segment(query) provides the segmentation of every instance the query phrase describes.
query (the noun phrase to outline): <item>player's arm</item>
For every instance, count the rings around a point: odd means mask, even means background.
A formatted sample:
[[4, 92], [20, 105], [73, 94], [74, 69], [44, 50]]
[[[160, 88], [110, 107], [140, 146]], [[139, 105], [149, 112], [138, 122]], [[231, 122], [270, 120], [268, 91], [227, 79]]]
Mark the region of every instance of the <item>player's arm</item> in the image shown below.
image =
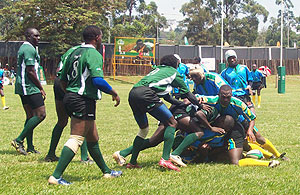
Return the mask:
[[249, 126], [246, 133], [250, 140], [251, 141], [255, 142], [256, 140], [255, 136], [253, 132], [253, 130], [255, 123], [255, 117], [256, 119], [255, 113], [254, 115], [250, 109], [249, 109], [245, 103], [241, 101], [242, 103], [241, 110], [242, 108], [242, 115], [243, 115], [245, 119], [249, 121]]
[[116, 102], [115, 106], [118, 106], [120, 103], [120, 98], [118, 94], [104, 79], [100, 77], [92, 77], [92, 81], [95, 87], [107, 94], [110, 94], [112, 97], [114, 102], [115, 100]]
[[173, 105], [183, 105], [185, 104], [181, 101], [172, 97], [170, 94], [166, 94], [168, 95], [164, 95], [163, 98], [163, 99]]
[[211, 126], [207, 119], [206, 114], [201, 110], [200, 110], [196, 112], [195, 115], [196, 117], [202, 125], [203, 125], [208, 129], [213, 132], [220, 133], [220, 134], [224, 134], [225, 132], [226, 131], [222, 128], [216, 127]]
[[34, 65], [29, 65], [31, 66], [26, 66], [26, 70], [27, 74], [30, 79], [39, 89], [44, 99], [46, 98], [46, 94], [38, 78], [35, 70]]

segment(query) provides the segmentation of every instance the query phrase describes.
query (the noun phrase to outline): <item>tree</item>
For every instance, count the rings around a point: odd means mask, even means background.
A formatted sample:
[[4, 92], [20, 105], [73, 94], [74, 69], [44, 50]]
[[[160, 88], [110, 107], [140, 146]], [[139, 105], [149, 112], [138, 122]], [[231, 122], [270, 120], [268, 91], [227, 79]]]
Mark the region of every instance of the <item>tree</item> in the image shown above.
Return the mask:
[[[20, 1], [12, 2], [11, 5], [2, 8], [0, 12], [2, 17], [7, 19], [14, 17], [17, 19], [8, 30], [5, 34], [5, 40], [22, 40], [25, 29], [29, 27], [36, 27], [40, 32], [42, 41], [46, 41], [50, 43], [48, 47], [43, 50], [46, 56], [59, 56], [72, 46], [81, 42], [81, 32], [85, 26], [93, 24], [99, 26], [105, 32], [109, 27], [105, 25], [107, 22], [107, 10], [112, 9], [116, 9], [110, 0], [103, 0], [100, 2], [96, 0], [85, 1], [81, 0], [80, 1], [62, 0], [49, 0], [45, 1], [41, 0], [24, 0]], [[104, 33], [104, 39], [105, 37], [107, 33]]]
[[[238, 45], [245, 46], [252, 45], [258, 35], [257, 31], [259, 22], [258, 17], [263, 15], [264, 22], [267, 20], [268, 12], [265, 8], [254, 0], [224, 0], [224, 41], [228, 42], [232, 45]], [[193, 44], [220, 44], [221, 18], [221, 13], [222, 9], [221, 5], [221, 1], [215, 0], [192, 0], [191, 2], [183, 5], [181, 11], [184, 16], [189, 16], [183, 20], [182, 25], [187, 28], [186, 36], [191, 40]]]
[[[293, 43], [296, 43], [299, 48], [300, 46], [300, 35], [298, 35], [291, 29], [296, 29], [294, 30], [300, 29], [300, 22], [299, 17], [295, 17], [293, 11], [289, 9], [294, 7], [291, 1], [289, 0], [284, 0], [284, 3], [285, 11], [283, 14], [283, 42], [283, 46], [293, 45]], [[272, 17], [271, 20], [271, 25], [268, 27], [267, 32], [266, 41], [267, 45], [274, 46], [276, 46], [278, 41], [280, 42], [281, 38], [281, 8], [278, 12], [278, 14], [277, 18]], [[280, 6], [281, 6], [281, 0], [276, 0], [276, 4]]]
[[160, 15], [157, 10], [157, 6], [154, 2], [150, 2], [148, 5], [145, 3], [140, 3], [140, 4], [136, 9], [137, 14], [134, 16], [132, 21], [123, 23], [121, 21], [123, 16], [116, 17], [114, 21], [114, 25], [111, 30], [112, 32], [112, 37], [119, 37], [123, 36], [130, 37], [150, 37], [155, 38], [157, 32], [156, 28], [163, 28], [167, 26], [167, 22], [165, 17]]

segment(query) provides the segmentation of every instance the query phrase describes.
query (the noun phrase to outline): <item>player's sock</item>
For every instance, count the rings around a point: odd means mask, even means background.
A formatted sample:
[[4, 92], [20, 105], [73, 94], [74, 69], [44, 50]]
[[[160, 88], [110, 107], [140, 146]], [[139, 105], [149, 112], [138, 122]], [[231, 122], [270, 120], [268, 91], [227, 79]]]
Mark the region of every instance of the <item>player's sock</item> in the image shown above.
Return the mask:
[[198, 136], [194, 133], [190, 133], [192, 134], [187, 135], [181, 143], [172, 153], [172, 155], [180, 155], [185, 148], [189, 146], [193, 143], [198, 139]]
[[252, 101], [255, 107], [256, 103], [256, 99], [255, 95], [252, 95]]
[[280, 157], [280, 154], [272, 143], [266, 138], [265, 139], [266, 141], [264, 145], [261, 145], [262, 147], [270, 152], [276, 156], [277, 158]]
[[25, 125], [24, 128], [21, 133], [16, 139], [16, 141], [20, 143], [21, 142], [25, 139], [24, 138], [32, 132], [33, 132], [33, 129], [42, 121], [36, 116], [31, 117], [33, 118], [28, 119], [28, 120]]
[[[133, 146], [131, 146], [127, 148], [121, 151], [120, 150], [120, 155], [124, 157], [126, 157], [131, 154], [132, 154], [132, 152]], [[141, 151], [146, 149], [152, 147], [150, 144], [150, 143], [149, 139], [144, 139], [144, 141], [141, 148]]]
[[62, 133], [63, 132], [63, 128], [61, 127], [57, 124], [56, 124], [52, 132], [51, 140], [49, 149], [48, 154], [48, 156], [53, 156], [55, 155], [55, 151], [57, 147], [59, 141]]
[[137, 164], [137, 158], [142, 147], [144, 140], [144, 139], [138, 136], [136, 136], [136, 138], [134, 140], [133, 144], [132, 155], [130, 161], [130, 163], [134, 165]]
[[120, 155], [124, 157], [126, 157], [130, 154], [132, 153], [133, 146], [131, 146], [125, 149], [120, 151]]
[[261, 102], [261, 96], [258, 96], [258, 106], [260, 106]]
[[257, 144], [249, 143], [248, 143], [251, 149], [251, 150], [256, 149], [257, 149], [262, 152], [264, 157], [268, 159], [272, 156], [273, 156], [273, 154], [265, 150], [258, 145]]
[[93, 159], [96, 163], [97, 165], [101, 170], [103, 174], [107, 173], [111, 173], [111, 169], [108, 168], [104, 160], [101, 152], [99, 146], [98, 142], [87, 142], [87, 147], [90, 154]]
[[75, 155], [75, 154], [69, 147], [65, 146], [64, 146], [61, 153], [58, 163], [54, 172], [53, 175], [56, 179], [59, 179], [68, 165], [71, 161]]
[[1, 99], [3, 107], [7, 107], [6, 106], [5, 96], [1, 96]]
[[33, 131], [29, 131], [31, 132], [27, 134], [29, 135], [26, 136], [27, 147], [27, 150], [34, 150], [33, 141]]
[[171, 150], [174, 140], [174, 136], [176, 128], [169, 126], [165, 129], [164, 136], [164, 140], [163, 153], [162, 158], [165, 160], [169, 160]]
[[84, 139], [83, 144], [81, 146], [81, 160], [83, 161], [87, 161], [88, 159], [88, 151], [86, 139]]
[[238, 165], [241, 166], [264, 166], [268, 167], [270, 163], [269, 161], [265, 161], [249, 158], [246, 158], [239, 160]]

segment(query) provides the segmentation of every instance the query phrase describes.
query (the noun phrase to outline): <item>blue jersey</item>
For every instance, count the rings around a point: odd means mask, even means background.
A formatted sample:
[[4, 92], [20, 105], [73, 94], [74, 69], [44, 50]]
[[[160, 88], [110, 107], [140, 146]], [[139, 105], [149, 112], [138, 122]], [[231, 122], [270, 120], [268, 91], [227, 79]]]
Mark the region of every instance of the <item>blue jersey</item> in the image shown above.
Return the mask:
[[239, 117], [239, 115], [241, 115], [246, 119], [249, 121], [251, 121], [255, 119], [256, 118], [255, 114], [252, 113], [245, 103], [238, 99], [239, 98], [232, 97], [230, 102], [228, 106], [227, 107], [223, 107], [220, 103], [219, 98], [219, 96], [203, 96], [202, 99], [203, 102], [211, 106], [216, 108], [220, 114], [221, 115], [229, 115], [233, 117], [234, 119], [238, 121]]
[[264, 77], [262, 73], [260, 71], [254, 70], [256, 71], [251, 71], [251, 74], [253, 78], [253, 82], [261, 82], [263, 77]]
[[249, 95], [249, 93], [246, 89], [250, 81], [251, 83], [253, 80], [252, 76], [248, 68], [244, 65], [241, 65], [239, 64], [235, 67], [228, 67], [224, 70], [222, 71], [221, 75], [228, 83], [232, 88], [233, 89], [232, 94], [233, 92], [233, 96], [237, 97], [238, 96]]
[[208, 72], [209, 73], [205, 73], [205, 80], [204, 84], [195, 85], [194, 88], [195, 91], [193, 91], [197, 94], [208, 96], [213, 96], [218, 95], [220, 87], [223, 85], [227, 85], [227, 83], [220, 75], [216, 73]]
[[[187, 78], [187, 77], [189, 74], [189, 68], [187, 67], [188, 66], [182, 63], [180, 63], [177, 69], [177, 70], [181, 76], [182, 76], [185, 83], [189, 90], [190, 90], [189, 85]], [[179, 93], [179, 90], [176, 88], [174, 88], [174, 93]]]
[[0, 84], [2, 84], [3, 80], [2, 82], [3, 78], [4, 70], [2, 69], [0, 69]]

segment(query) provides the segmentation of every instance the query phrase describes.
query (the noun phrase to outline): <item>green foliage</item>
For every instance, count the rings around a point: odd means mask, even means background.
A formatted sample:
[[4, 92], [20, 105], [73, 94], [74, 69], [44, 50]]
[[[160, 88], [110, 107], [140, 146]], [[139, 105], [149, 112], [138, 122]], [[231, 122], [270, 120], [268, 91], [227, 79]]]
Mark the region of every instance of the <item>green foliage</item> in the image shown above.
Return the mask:
[[[224, 40], [232, 45], [249, 46], [256, 40], [258, 33], [257, 33], [259, 21], [258, 17], [263, 15], [263, 21], [267, 21], [268, 11], [254, 0], [224, 0]], [[182, 23], [183, 26], [187, 28], [186, 36], [191, 40], [192, 44], [220, 44], [221, 18], [221, 1], [213, 0], [192, 0], [192, 1], [183, 5], [181, 11], [186, 18]]]
[[9, 18], [14, 17], [17, 19], [15, 24], [5, 33], [5, 40], [22, 40], [23, 33], [27, 27], [32, 27], [36, 28], [40, 31], [41, 37], [41, 41], [45, 41], [50, 43], [50, 47], [47, 47], [45, 54], [47, 56], [56, 56], [61, 54], [73, 45], [81, 43], [81, 33], [84, 27], [92, 24], [100, 26], [105, 31], [104, 23], [107, 19], [105, 17], [106, 11], [105, 11], [109, 4], [109, 0], [101, 1], [101, 5], [97, 0], [89, 1], [77, 1], [63, 0], [65, 1], [51, 0], [44, 1], [42, 0], [26, 0], [24, 1], [18, 1], [13, 3], [9, 6], [3, 8], [0, 13], [3, 18]]
[[[80, 163], [80, 154], [76, 155], [65, 171], [64, 178], [73, 183], [73, 186], [51, 186], [47, 184], [47, 180], [54, 170], [58, 163], [48, 163], [43, 161], [49, 147], [52, 130], [57, 120], [55, 110], [52, 85], [45, 86], [47, 97], [45, 102], [47, 117], [34, 131], [34, 145], [43, 154], [37, 155], [21, 156], [10, 146], [10, 142], [19, 134], [24, 125], [25, 115], [21, 105], [19, 96], [15, 95], [13, 86], [4, 86], [6, 101], [11, 109], [5, 111], [0, 109], [1, 120], [0, 153], [0, 171], [1, 175], [0, 188], [1, 194], [136, 194], [299, 194], [300, 190], [299, 182], [300, 178], [299, 173], [300, 163], [299, 138], [300, 127], [298, 119], [300, 107], [299, 101], [300, 91], [300, 76], [286, 76], [286, 93], [282, 95], [277, 93], [274, 82], [276, 80], [275, 75], [267, 78], [268, 88], [262, 90], [262, 107], [256, 110], [256, 124], [260, 132], [272, 142], [280, 152], [287, 152], [290, 162], [281, 161], [281, 165], [273, 169], [265, 167], [241, 167], [220, 163], [192, 164], [185, 168], [181, 168], [182, 172], [164, 171], [158, 167], [158, 162], [162, 153], [163, 144], [141, 152], [138, 161], [144, 168], [136, 170], [129, 170], [124, 167], [119, 167], [111, 157], [114, 152], [130, 146], [138, 131], [138, 127], [133, 117], [127, 101], [128, 93], [133, 84], [106, 79], [117, 90], [121, 98], [121, 105], [115, 108], [110, 96], [104, 94], [102, 100], [97, 102], [96, 123], [99, 134], [99, 144], [105, 160], [110, 168], [123, 171], [123, 176], [116, 179], [107, 179], [101, 178], [102, 173], [95, 164], [87, 165]], [[56, 153], [59, 156], [63, 146], [70, 134], [70, 125], [68, 124], [61, 137]], [[149, 136], [154, 132], [158, 122], [149, 116], [150, 131]], [[137, 77], [125, 77], [126, 81], [138, 82]], [[126, 159], [129, 161], [130, 156]]]

